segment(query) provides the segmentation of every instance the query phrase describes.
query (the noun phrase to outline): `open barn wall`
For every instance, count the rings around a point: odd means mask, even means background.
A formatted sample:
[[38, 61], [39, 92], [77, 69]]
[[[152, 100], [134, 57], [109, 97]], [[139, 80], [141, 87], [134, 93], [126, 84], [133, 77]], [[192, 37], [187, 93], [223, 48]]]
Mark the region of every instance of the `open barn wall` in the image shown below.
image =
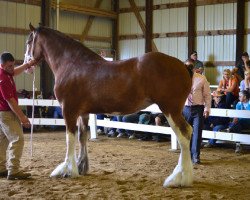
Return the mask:
[[[67, 12], [60, 11], [59, 24], [59, 31], [63, 32], [68, 34], [81, 35], [88, 21], [89, 17], [90, 16], [84, 15], [79, 13]], [[93, 36], [111, 38], [112, 36], [112, 21], [108, 18], [95, 17], [91, 26], [89, 30], [88, 35]], [[94, 41], [86, 40], [84, 42], [85, 45], [94, 50], [98, 53], [100, 50], [97, 49], [107, 49], [107, 51], [110, 51], [111, 47], [111, 39], [108, 41], [102, 40], [98, 41]], [[68, 0], [62, 0], [61, 2], [65, 3], [76, 4], [81, 6], [94, 7], [96, 1], [80, 0], [76, 0], [72, 1]], [[112, 10], [111, 5], [111, 0], [103, 0], [99, 8], [102, 9], [110, 11]], [[51, 27], [55, 29], [56, 29], [56, 10], [52, 10], [51, 17]]]
[[[14, 2], [0, 1], [0, 11], [1, 15], [0, 20], [0, 27], [18, 28], [23, 29], [27, 29], [30, 22], [36, 26], [40, 21], [40, 8], [39, 6], [24, 4], [16, 3]], [[21, 34], [0, 33], [0, 52], [8, 51], [12, 53], [16, 60], [23, 60], [26, 46], [25, 44], [28, 34], [24, 34], [20, 35]], [[32, 89], [32, 84], [33, 76], [28, 74], [23, 73], [15, 78], [17, 89], [25, 89], [31, 91]], [[36, 76], [36, 82], [35, 87], [40, 91], [40, 68], [37, 68], [35, 72]]]
[[[207, 61], [211, 62], [218, 61], [232, 61], [231, 64], [223, 66], [216, 66], [208, 64], [206, 68], [205, 74], [207, 78], [211, 84], [217, 84], [222, 77], [222, 73], [224, 69], [232, 69], [235, 63], [236, 45], [236, 37], [235, 33], [230, 35], [217, 35], [211, 36], [209, 35], [196, 37], [196, 45], [199, 58], [202, 61]], [[197, 31], [232, 30], [236, 30], [236, 25], [237, 7], [236, 3], [229, 3], [225, 4], [220, 4], [201, 6], [197, 6]]]
[[[195, 34], [196, 32], [194, 50], [197, 50], [199, 59], [205, 63], [206, 67], [205, 74], [210, 84], [217, 84], [221, 77], [222, 71], [226, 68], [232, 69], [235, 65], [236, 45], [236, 30], [237, 8], [237, 2], [235, 1], [210, 1], [201, 1], [197, 0], [196, 3]], [[153, 19], [153, 40], [158, 50], [159, 51], [176, 57], [183, 61], [188, 58], [188, 0], [154, 0]], [[145, 41], [144, 37], [133, 12], [131, 11], [129, 1], [123, 1], [120, 5], [120, 12], [119, 17], [120, 21], [120, 40], [119, 42], [121, 58], [129, 58], [143, 54], [144, 47], [144, 43], [138, 41]], [[250, 14], [249, 1], [245, 1], [245, 24], [246, 33], [244, 43], [244, 51], [250, 52], [250, 38], [249, 34]], [[137, 1], [135, 2], [145, 23], [145, 6], [144, 1]]]

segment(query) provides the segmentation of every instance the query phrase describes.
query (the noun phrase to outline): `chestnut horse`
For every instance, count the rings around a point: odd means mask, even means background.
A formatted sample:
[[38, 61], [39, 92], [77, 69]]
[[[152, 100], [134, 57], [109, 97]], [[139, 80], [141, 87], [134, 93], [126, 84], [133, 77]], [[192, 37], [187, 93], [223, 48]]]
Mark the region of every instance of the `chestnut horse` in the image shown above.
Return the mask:
[[[43, 27], [34, 28], [30, 23], [30, 28], [31, 32], [27, 41], [27, 47], [25, 60], [34, 59], [39, 63], [42, 59], [46, 61], [53, 72], [55, 79], [54, 92], [61, 106], [66, 125], [66, 140], [67, 148], [65, 161], [58, 166], [51, 174], [51, 177], [75, 177], [86, 174], [89, 168], [87, 148], [87, 125], [89, 113], [106, 113], [120, 115], [132, 113], [139, 111], [154, 103], [157, 104], [166, 117], [173, 130], [177, 136], [181, 151], [178, 163], [173, 172], [164, 182], [164, 187], [191, 186], [193, 181], [193, 169], [191, 161], [189, 145], [192, 131], [191, 127], [184, 119], [182, 115], [182, 110], [186, 99], [191, 89], [191, 77], [188, 70], [180, 60], [158, 52], [147, 53], [140, 57], [119, 61], [109, 62], [80, 43], [58, 31]], [[78, 137], [80, 145], [80, 150], [78, 158], [76, 160], [75, 140], [76, 124], [79, 117], [80, 127], [78, 130]]]

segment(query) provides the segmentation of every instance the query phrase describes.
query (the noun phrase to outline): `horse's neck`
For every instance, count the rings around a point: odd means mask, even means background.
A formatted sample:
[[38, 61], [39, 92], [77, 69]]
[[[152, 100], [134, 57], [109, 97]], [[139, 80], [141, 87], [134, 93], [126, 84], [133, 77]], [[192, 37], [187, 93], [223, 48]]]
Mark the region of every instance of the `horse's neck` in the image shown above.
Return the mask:
[[[78, 62], [78, 64], [80, 59], [83, 62], [92, 61], [101, 62], [105, 60], [84, 46], [80, 46], [79, 44], [73, 44], [55, 36], [53, 37], [49, 37], [49, 41], [46, 42], [46, 45], [43, 46], [44, 51], [44, 55], [45, 61], [46, 61], [56, 77], [57, 72], [60, 67], [63, 67], [66, 71], [67, 67], [72, 67], [69, 63], [73, 64]], [[66, 44], [63, 47], [62, 49], [62, 44]], [[67, 61], [67, 63], [65, 66], [65, 61]]]

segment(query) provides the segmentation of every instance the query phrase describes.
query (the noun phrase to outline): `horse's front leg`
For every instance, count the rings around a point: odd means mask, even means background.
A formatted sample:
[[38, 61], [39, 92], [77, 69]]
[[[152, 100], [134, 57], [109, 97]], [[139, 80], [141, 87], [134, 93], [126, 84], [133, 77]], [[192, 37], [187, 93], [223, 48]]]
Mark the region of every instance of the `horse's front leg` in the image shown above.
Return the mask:
[[[65, 118], [67, 128], [66, 137], [66, 141], [67, 149], [66, 154], [65, 161], [58, 166], [56, 168], [51, 174], [50, 177], [70, 177], [74, 178], [79, 176], [79, 174], [76, 162], [76, 158], [75, 141], [75, 133], [74, 129], [77, 129], [75, 128], [71, 128], [72, 131], [69, 131], [69, 127], [67, 123], [67, 121]], [[72, 127], [76, 127], [76, 121], [74, 122], [72, 122]]]
[[78, 134], [78, 138], [80, 146], [78, 159], [77, 162], [79, 173], [80, 175], [84, 175], [88, 172], [89, 168], [89, 164], [87, 148], [87, 142], [88, 138], [87, 131], [88, 115], [84, 115], [79, 118]]

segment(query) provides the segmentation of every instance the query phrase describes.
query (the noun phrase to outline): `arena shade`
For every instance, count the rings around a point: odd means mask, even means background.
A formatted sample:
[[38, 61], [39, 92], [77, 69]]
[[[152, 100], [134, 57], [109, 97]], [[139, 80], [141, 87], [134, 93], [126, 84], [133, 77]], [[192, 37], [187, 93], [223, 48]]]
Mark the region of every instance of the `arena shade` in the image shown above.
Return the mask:
[[[171, 135], [171, 149], [178, 149], [178, 145], [176, 137], [174, 133], [170, 127], [159, 126], [130, 123], [119, 122], [115, 122], [107, 120], [97, 120], [95, 114], [90, 114], [89, 122], [91, 139], [97, 139], [96, 126], [111, 127], [139, 131], [157, 133], [166, 134]], [[239, 142], [243, 144], [250, 144], [250, 134], [229, 133], [225, 132], [218, 132], [203, 130], [202, 137], [209, 139], [215, 139], [228, 141]], [[218, 109], [212, 108], [210, 115], [213, 116], [227, 117], [231, 117], [249, 118], [250, 114], [250, 111], [242, 110], [222, 109]], [[59, 126], [65, 125], [64, 119], [39, 118], [34, 118], [34, 125], [61, 125]], [[35, 106], [59, 106], [58, 100], [35, 99]], [[149, 111], [155, 113], [159, 113], [161, 112], [159, 108], [156, 104], [153, 104], [142, 111]], [[30, 106], [34, 103], [32, 99], [19, 99], [19, 105], [24, 106]]]

